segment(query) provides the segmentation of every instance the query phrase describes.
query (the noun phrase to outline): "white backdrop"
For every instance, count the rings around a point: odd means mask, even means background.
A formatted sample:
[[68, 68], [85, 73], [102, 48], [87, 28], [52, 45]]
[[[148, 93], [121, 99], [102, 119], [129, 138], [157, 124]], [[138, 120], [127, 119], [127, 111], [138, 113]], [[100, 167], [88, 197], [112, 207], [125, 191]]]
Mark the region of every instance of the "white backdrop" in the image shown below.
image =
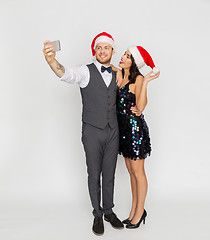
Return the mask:
[[[88, 193], [86, 167], [83, 148], [81, 141], [81, 100], [79, 87], [60, 81], [47, 64], [42, 52], [44, 40], [61, 40], [61, 51], [57, 53], [56, 58], [61, 64], [71, 66], [90, 63], [92, 59], [90, 45], [92, 40], [99, 32], [107, 31], [116, 39], [117, 51], [111, 62], [116, 65], [127, 47], [132, 44], [141, 45], [150, 52], [155, 62], [161, 69], [160, 78], [149, 83], [148, 92], [148, 104], [144, 113], [150, 132], [152, 147], [152, 155], [146, 159], [145, 166], [149, 184], [146, 207], [151, 217], [156, 215], [154, 226], [161, 216], [167, 216], [163, 225], [170, 229], [169, 235], [162, 235], [165, 229], [160, 230], [152, 228], [152, 224], [142, 231], [145, 239], [161, 238], [166, 239], [180, 236], [187, 238], [190, 228], [194, 231], [191, 237], [209, 238], [206, 223], [198, 221], [208, 216], [210, 209], [208, 202], [210, 200], [209, 151], [209, 118], [210, 114], [209, 101], [209, 82], [210, 0], [182, 0], [172, 1], [162, 0], [98, 1], [94, 0], [86, 1], [42, 0], [30, 1], [0, 0], [1, 49], [0, 126], [1, 130], [0, 139], [1, 146], [0, 157], [0, 191], [1, 229], [0, 234], [4, 240], [21, 239], [69, 239], [74, 234], [74, 239], [84, 239], [83, 235], [77, 234], [80, 230], [73, 218], [85, 223], [86, 228], [81, 232], [89, 239], [95, 236], [91, 233], [92, 222], [91, 207]], [[121, 219], [126, 218], [130, 207], [131, 196], [129, 178], [123, 158], [119, 156], [116, 174], [115, 195], [115, 210]], [[107, 239], [115, 234], [115, 239], [127, 236], [135, 238], [137, 232], [129, 232], [123, 229], [123, 235], [109, 228], [103, 238]], [[174, 228], [182, 220], [184, 224], [187, 216], [190, 223], [188, 227], [179, 228], [178, 236], [173, 235]], [[47, 229], [59, 225], [55, 218], [64, 223], [57, 232]], [[163, 209], [176, 217], [175, 223], [169, 218], [170, 214], [163, 215]], [[147, 73], [150, 69], [144, 66], [143, 73]], [[196, 221], [201, 228], [192, 226]], [[141, 236], [140, 230], [137, 237]], [[53, 217], [55, 221], [50, 223]]]

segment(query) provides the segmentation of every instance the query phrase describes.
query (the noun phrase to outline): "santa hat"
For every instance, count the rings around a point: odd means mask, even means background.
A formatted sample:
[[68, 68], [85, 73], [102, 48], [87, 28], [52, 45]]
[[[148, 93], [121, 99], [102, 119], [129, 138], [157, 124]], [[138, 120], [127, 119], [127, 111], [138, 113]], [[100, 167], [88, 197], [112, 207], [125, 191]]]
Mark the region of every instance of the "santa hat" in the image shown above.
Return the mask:
[[96, 52], [95, 51], [96, 45], [100, 42], [105, 42], [110, 44], [113, 48], [114, 49], [115, 49], [115, 45], [113, 37], [109, 34], [105, 32], [101, 32], [103, 33], [99, 33], [93, 40], [91, 46], [92, 54], [94, 57]]
[[153, 69], [153, 73], [156, 74], [160, 71], [158, 67], [156, 67], [153, 61], [151, 56], [150, 55], [143, 47], [139, 46], [130, 46], [128, 49], [132, 55], [134, 59], [136, 64], [139, 69], [143, 67], [145, 64], [149, 66]]

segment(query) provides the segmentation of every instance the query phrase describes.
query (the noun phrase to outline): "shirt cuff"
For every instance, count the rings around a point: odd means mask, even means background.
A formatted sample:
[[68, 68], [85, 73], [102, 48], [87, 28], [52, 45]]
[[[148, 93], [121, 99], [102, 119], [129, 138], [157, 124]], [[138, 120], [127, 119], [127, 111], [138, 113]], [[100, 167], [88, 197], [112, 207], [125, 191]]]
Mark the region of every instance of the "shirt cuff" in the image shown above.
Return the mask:
[[60, 78], [60, 77], [58, 78], [62, 81], [63, 79], [63, 81], [67, 80], [70, 74], [68, 67], [64, 66], [65, 71], [64, 75]]

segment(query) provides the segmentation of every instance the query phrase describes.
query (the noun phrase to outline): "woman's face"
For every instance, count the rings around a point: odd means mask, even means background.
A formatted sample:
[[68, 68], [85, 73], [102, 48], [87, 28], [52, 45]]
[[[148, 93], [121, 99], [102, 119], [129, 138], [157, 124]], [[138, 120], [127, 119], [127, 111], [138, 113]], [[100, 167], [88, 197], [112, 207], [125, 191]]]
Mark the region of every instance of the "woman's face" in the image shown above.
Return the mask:
[[132, 65], [131, 54], [129, 50], [127, 50], [121, 58], [121, 59], [118, 66], [124, 69], [129, 69], [131, 66]]

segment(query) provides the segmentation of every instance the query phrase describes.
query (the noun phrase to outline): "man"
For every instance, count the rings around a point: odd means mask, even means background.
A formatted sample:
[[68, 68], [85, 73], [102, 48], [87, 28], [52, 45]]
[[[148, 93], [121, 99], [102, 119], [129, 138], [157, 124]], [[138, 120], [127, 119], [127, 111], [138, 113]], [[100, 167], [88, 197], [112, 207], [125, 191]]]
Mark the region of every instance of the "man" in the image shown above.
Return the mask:
[[[113, 200], [115, 171], [118, 151], [119, 139], [119, 134], [116, 110], [116, 96], [117, 92], [116, 73], [112, 71], [110, 64], [112, 56], [115, 52], [115, 45], [113, 37], [109, 34], [104, 32], [97, 35], [93, 40], [91, 45], [92, 53], [97, 59], [92, 64], [86, 65], [82, 65], [72, 68], [62, 66], [55, 58], [55, 52], [52, 52], [52, 45], [46, 45], [48, 40], [44, 42], [44, 47], [43, 52], [47, 61], [51, 68], [60, 79], [69, 83], [77, 83], [80, 87], [82, 98], [83, 107], [82, 118], [82, 141], [85, 151], [88, 176], [88, 185], [90, 197], [93, 208], [93, 212], [94, 218], [92, 230], [97, 235], [103, 235], [104, 232], [103, 215], [105, 220], [111, 223], [114, 228], [121, 229], [125, 227], [112, 210], [114, 206]], [[102, 191], [102, 199], [103, 205], [101, 208], [101, 189]], [[102, 188], [101, 185], [101, 174], [102, 176]]]

